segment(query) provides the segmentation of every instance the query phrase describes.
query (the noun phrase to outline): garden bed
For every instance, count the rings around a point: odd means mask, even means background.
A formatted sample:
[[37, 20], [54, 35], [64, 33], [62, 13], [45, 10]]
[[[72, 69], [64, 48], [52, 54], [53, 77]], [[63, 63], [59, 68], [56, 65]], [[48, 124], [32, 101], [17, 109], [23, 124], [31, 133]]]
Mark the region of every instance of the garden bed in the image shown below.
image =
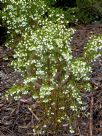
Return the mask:
[[[33, 136], [33, 128], [37, 121], [40, 113], [40, 111], [39, 107], [37, 107], [36, 103], [30, 99], [30, 98], [25, 101], [16, 101], [12, 100], [12, 99], [8, 101], [1, 98], [0, 101], [0, 136]], [[102, 57], [100, 57], [93, 65], [93, 71], [91, 81], [93, 88], [94, 91], [89, 93], [84, 93], [83, 91], [83, 100], [84, 98], [87, 103], [86, 104], [86, 109], [82, 114], [82, 115], [78, 120], [77, 130], [80, 135], [81, 136], [90, 136], [90, 132], [94, 136], [102, 136]], [[11, 62], [12, 58], [12, 51], [8, 50], [4, 45], [4, 41], [3, 36], [1, 36], [0, 55], [0, 94], [1, 96], [14, 84], [16, 80], [18, 80], [20, 76], [18, 72], [17, 74], [9, 64]], [[87, 42], [91, 34], [102, 34], [102, 26], [102, 24], [98, 25], [77, 26], [77, 30], [75, 33], [71, 42], [71, 47], [73, 52], [73, 56], [76, 57], [82, 55], [83, 49], [83, 48]], [[66, 128], [63, 128], [63, 131], [61, 128], [61, 132], [59, 132], [58, 136], [71, 136], [69, 135], [71, 134], [66, 133]], [[85, 118], [84, 113], [88, 112], [92, 115]], [[35, 112], [33, 114], [29, 109], [29, 107], [33, 108]], [[6, 58], [6, 56], [9, 56], [9, 60], [5, 60], [2, 58]], [[76, 135], [71, 135], [72, 136], [78, 136]]]

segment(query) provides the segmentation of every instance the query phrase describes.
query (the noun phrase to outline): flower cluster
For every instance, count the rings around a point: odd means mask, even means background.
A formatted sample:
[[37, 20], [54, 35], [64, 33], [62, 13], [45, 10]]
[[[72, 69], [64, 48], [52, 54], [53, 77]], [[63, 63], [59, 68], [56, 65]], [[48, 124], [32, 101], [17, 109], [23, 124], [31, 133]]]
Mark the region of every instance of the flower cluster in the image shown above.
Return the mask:
[[84, 51], [84, 56], [87, 60], [92, 62], [94, 60], [95, 61], [98, 57], [102, 55], [102, 35], [97, 35], [99, 36], [93, 35], [95, 36], [91, 36], [90, 39], [87, 44]]
[[38, 21], [39, 19], [42, 20], [42, 16], [47, 12], [47, 7], [43, 0], [17, 0], [19, 1], [13, 0], [3, 0], [4, 3], [6, 3], [4, 8], [2, 12], [2, 19], [7, 22], [6, 23], [8, 26], [8, 33], [14, 32], [13, 33], [14, 35], [14, 33], [18, 34], [22, 34], [25, 31], [30, 32], [33, 27], [33, 29], [36, 28], [38, 25]]
[[71, 68], [72, 66], [72, 71], [77, 80], [83, 79], [84, 80], [89, 80], [90, 75], [89, 77], [89, 70], [91, 73], [91, 66], [87, 65], [87, 63], [79, 59], [78, 59], [73, 62], [75, 63], [72, 63]]

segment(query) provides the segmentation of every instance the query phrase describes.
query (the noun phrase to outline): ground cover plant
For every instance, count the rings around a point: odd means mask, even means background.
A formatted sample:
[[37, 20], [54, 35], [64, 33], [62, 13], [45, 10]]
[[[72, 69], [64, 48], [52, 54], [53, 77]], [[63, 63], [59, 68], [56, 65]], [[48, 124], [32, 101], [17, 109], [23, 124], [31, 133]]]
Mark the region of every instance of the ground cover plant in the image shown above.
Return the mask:
[[[90, 83], [89, 83], [92, 70], [91, 69], [91, 62], [95, 60], [101, 53], [102, 43], [102, 36], [95, 36], [91, 37], [86, 47], [84, 52], [83, 57], [75, 58], [72, 55], [70, 44], [71, 39], [73, 34], [75, 30], [71, 28], [69, 29], [66, 28], [67, 21], [64, 16], [62, 10], [56, 9], [49, 7], [46, 1], [40, 0], [35, 0], [27, 1], [23, 0], [15, 1], [17, 0], [11, 1], [7, 1], [5, 0], [6, 4], [4, 8], [3, 17], [4, 23], [6, 23], [8, 27], [8, 34], [10, 34], [10, 39], [7, 40], [6, 46], [14, 50], [14, 59], [11, 64], [16, 71], [20, 72], [23, 78], [23, 82], [19, 83], [15, 83], [15, 85], [10, 89], [6, 95], [8, 99], [9, 95], [13, 96], [15, 100], [21, 99], [27, 95], [33, 98], [39, 104], [43, 111], [41, 120], [38, 123], [34, 128], [34, 133], [46, 133], [50, 127], [47, 126], [53, 126], [50, 128], [54, 131], [54, 135], [58, 130], [64, 123], [68, 124], [70, 132], [74, 133], [73, 128], [73, 124], [76, 117], [80, 115], [80, 111], [83, 107], [83, 103], [81, 99], [81, 93], [85, 91], [90, 91], [91, 89]], [[68, 114], [70, 110], [71, 114]]]

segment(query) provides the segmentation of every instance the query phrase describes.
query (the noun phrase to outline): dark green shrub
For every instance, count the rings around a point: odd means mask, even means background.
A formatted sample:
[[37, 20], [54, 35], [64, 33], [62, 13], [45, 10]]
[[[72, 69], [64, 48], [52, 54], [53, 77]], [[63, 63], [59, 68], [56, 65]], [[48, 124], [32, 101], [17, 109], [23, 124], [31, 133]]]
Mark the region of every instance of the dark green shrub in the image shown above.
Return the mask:
[[78, 9], [78, 11], [76, 15], [79, 20], [79, 22], [86, 23], [90, 23], [94, 21], [100, 21], [102, 17], [102, 1], [100, 0], [76, 0], [77, 5]]

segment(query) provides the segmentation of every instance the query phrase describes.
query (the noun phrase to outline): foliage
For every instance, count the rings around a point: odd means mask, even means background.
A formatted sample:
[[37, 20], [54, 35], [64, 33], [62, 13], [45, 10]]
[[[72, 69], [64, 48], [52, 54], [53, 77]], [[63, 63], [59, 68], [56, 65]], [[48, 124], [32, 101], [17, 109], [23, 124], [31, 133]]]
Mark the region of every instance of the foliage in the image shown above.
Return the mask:
[[[96, 48], [98, 42], [97, 37], [89, 41], [88, 45], [85, 49], [84, 58], [73, 58], [72, 53], [70, 46], [70, 42], [73, 34], [75, 30], [73, 29], [67, 29], [65, 25], [67, 22], [65, 18], [62, 10], [58, 9], [51, 8], [47, 2], [43, 0], [18, 0], [20, 1], [14, 0], [5, 0], [6, 4], [3, 10], [3, 18], [4, 22], [6, 21], [8, 27], [8, 31], [11, 35], [11, 40], [7, 41], [6, 46], [14, 49], [14, 59], [11, 65], [13, 65], [15, 70], [21, 73], [23, 79], [23, 83], [17, 83], [10, 89], [6, 95], [7, 98], [10, 95], [14, 97], [16, 100], [20, 99], [27, 94], [31, 95], [34, 100], [39, 104], [42, 109], [43, 113], [42, 114], [42, 118], [38, 124], [34, 129], [42, 131], [47, 131], [47, 127], [51, 125], [51, 128], [54, 132], [58, 130], [61, 125], [65, 122], [69, 125], [70, 130], [72, 130], [73, 123], [83, 105], [81, 98], [81, 92], [86, 91], [90, 91], [91, 87], [89, 82], [90, 78], [91, 70], [90, 62], [96, 57], [93, 55], [88, 63], [87, 59], [90, 58], [90, 50], [95, 49], [94, 55], [98, 54]], [[97, 49], [101, 47], [101, 43]], [[101, 42], [101, 37], [98, 38]], [[93, 45], [95, 41], [96, 46]]]
[[66, 14], [66, 18], [71, 22], [74, 23], [72, 22], [76, 23], [76, 22], [85, 24], [94, 22], [95, 21], [102, 21], [102, 1], [100, 0], [65, 0], [67, 1], [63, 0], [51, 0], [50, 3], [54, 3], [52, 5], [58, 8], [62, 8], [64, 13]]
[[12, 32], [13, 32], [13, 36], [14, 34], [14, 32], [20, 34], [26, 31], [28, 32], [28, 31], [30, 32], [32, 28], [36, 28], [38, 26], [38, 22], [39, 18], [41, 21], [43, 16], [47, 10], [46, 4], [44, 4], [44, 1], [40, 0], [33, 0], [27, 1], [23, 0], [15, 1], [17, 0], [10, 1], [12, 0], [7, 0], [3, 2], [7, 3], [6, 4], [5, 7], [3, 11], [3, 20], [6, 20], [6, 22], [8, 26], [9, 31]]
[[64, 11], [65, 19], [69, 21], [69, 23], [73, 23], [71, 24], [75, 23], [78, 23], [79, 19], [78, 18], [80, 17], [77, 16], [78, 10], [79, 9], [75, 7], [73, 8], [68, 8]]
[[89, 61], [92, 62], [94, 59], [94, 61], [99, 57], [102, 55], [102, 35], [101, 34], [97, 36], [95, 34], [94, 36], [92, 35], [89, 40], [85, 48], [84, 58]]
[[100, 0], [76, 0], [78, 11], [76, 15], [78, 17], [79, 21], [79, 22], [86, 23], [90, 23], [96, 21], [94, 20], [99, 21], [100, 21], [102, 16], [102, 1]]

